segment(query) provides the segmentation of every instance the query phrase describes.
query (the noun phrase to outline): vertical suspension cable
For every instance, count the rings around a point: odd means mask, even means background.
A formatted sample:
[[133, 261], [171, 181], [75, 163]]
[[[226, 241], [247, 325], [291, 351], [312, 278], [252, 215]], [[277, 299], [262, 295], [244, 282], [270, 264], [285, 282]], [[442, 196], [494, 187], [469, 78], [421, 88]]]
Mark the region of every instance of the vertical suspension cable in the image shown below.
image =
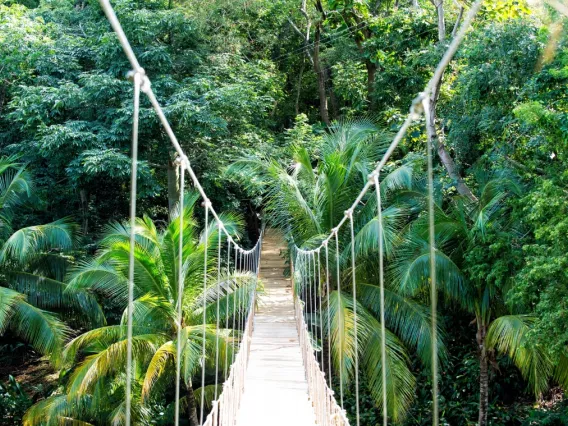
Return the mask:
[[239, 246], [239, 275], [240, 279], [238, 296], [239, 300], [238, 305], [238, 327], [241, 335], [239, 341], [237, 348], [237, 352], [240, 348], [240, 346], [242, 339], [242, 332], [241, 334], [242, 328], [241, 326], [242, 322], [242, 317], [243, 291], [242, 287], [243, 279], [243, 251]]
[[[230, 269], [231, 247], [231, 238], [227, 233], [227, 239], [228, 243], [227, 250], [227, 261], [225, 291], [225, 299], [226, 303], [225, 312], [225, 332], [228, 340], [229, 320], [229, 296], [230, 274]], [[225, 342], [225, 349], [224, 372], [224, 379], [226, 380], [228, 376], [228, 345], [226, 340]]]
[[205, 201], [205, 208], [204, 249], [203, 293], [203, 326], [202, 333], [203, 331], [202, 342], [202, 367], [201, 390], [200, 419], [200, 424], [203, 424], [204, 417], [205, 391], [205, 381], [206, 347], [206, 324], [207, 320], [206, 315], [206, 304], [207, 296], [206, 298], [207, 286], [207, 273], [208, 267], [207, 263], [208, 241], [209, 234], [208, 230], [209, 226], [208, 221], [208, 217], [210, 204], [208, 198]]
[[237, 300], [238, 278], [238, 270], [237, 272], [238, 264], [238, 247], [236, 242], [234, 248], [235, 253], [234, 258], [234, 267], [233, 272], [235, 280], [232, 293], [233, 297], [233, 305], [232, 328], [232, 359], [231, 364], [233, 364], [235, 359], [236, 328], [237, 308], [237, 303], [236, 305]]
[[306, 318], [307, 314], [307, 284], [306, 267], [305, 262], [306, 264], [306, 257], [307, 257], [306, 253], [302, 251], [300, 254], [301, 254], [301, 278], [303, 306], [302, 309], [304, 314], [304, 318]]
[[331, 337], [330, 314], [330, 303], [329, 268], [329, 263], [328, 242], [326, 241], [324, 245], [325, 247], [325, 251], [326, 267], [325, 265], [326, 273], [326, 286], [327, 308], [327, 316], [326, 314], [327, 322], [328, 350], [328, 357], [329, 387], [332, 388], [332, 376], [331, 353]]
[[217, 399], [218, 391], [217, 392], [218, 379], [219, 365], [218, 367], [219, 359], [219, 327], [220, 305], [220, 301], [221, 289], [220, 285], [221, 277], [221, 250], [222, 230], [221, 223], [222, 222], [218, 221], [218, 245], [217, 268], [217, 285], [216, 308], [216, 338], [215, 361], [215, 380], [214, 397], [214, 401], [218, 400]]
[[314, 322], [315, 308], [314, 302], [316, 270], [315, 269], [315, 259], [314, 252], [310, 250], [310, 254], [308, 258], [308, 263], [310, 282], [310, 330], [312, 334], [312, 342], [315, 342], [315, 326]]
[[[252, 283], [250, 283], [248, 279], [247, 282], [246, 302], [245, 313], [245, 314], [243, 318], [243, 331], [245, 330], [248, 314], [250, 306], [250, 302], [252, 287]], [[251, 274], [251, 270], [252, 266], [251, 264], [252, 258], [252, 252], [248, 252], [247, 255], [247, 273]]]
[[322, 312], [322, 293], [321, 272], [321, 268], [320, 247], [317, 250], [317, 266], [318, 264], [317, 270], [318, 284], [319, 306], [319, 326], [320, 346], [321, 354], [320, 352], [321, 364], [321, 370], [325, 373], [324, 352], [323, 325]]
[[[340, 272], [339, 249], [338, 235], [339, 229], [335, 227], [334, 231], [335, 235], [335, 244], [336, 248], [335, 252], [336, 260], [336, 265], [337, 285], [338, 297], [341, 298], [341, 289]], [[339, 368], [340, 390], [340, 404], [342, 409], [344, 409], [343, 392], [343, 355], [340, 347], [339, 354]], [[343, 312], [341, 308], [341, 302], [337, 305], [340, 309], [338, 310], [339, 320], [339, 341], [341, 346], [343, 340], [343, 319], [342, 321]]]
[[[316, 262], [315, 251], [311, 251], [312, 261], [312, 289], [313, 297], [310, 302], [312, 307], [311, 324], [313, 324], [312, 331], [312, 338], [315, 344], [317, 342], [317, 338], [318, 334], [317, 329], [317, 298], [316, 291], [317, 287], [316, 274]], [[316, 361], [317, 359], [317, 354], [318, 353], [314, 354]]]
[[387, 391], [386, 387], [387, 383], [386, 366], [386, 336], [385, 313], [384, 277], [384, 241], [383, 228], [382, 207], [381, 192], [378, 173], [373, 174], [373, 178], [377, 200], [378, 226], [379, 270], [380, 300], [381, 343], [382, 381], [383, 415], [383, 426], [387, 426], [388, 422], [387, 399]]
[[126, 426], [130, 426], [131, 420], [132, 355], [133, 321], [134, 287], [134, 260], [135, 238], [136, 212], [137, 184], [138, 146], [139, 113], [140, 103], [140, 93], [142, 82], [142, 74], [139, 72], [134, 72], [134, 94], [133, 117], [132, 140], [131, 181], [130, 204], [130, 235], [128, 289], [127, 324], [127, 348], [126, 371], [125, 408], [126, 412], [125, 421]]
[[355, 389], [356, 411], [356, 425], [359, 426], [360, 422], [359, 403], [359, 381], [358, 360], [359, 356], [358, 349], [358, 328], [357, 305], [356, 277], [355, 252], [355, 239], [354, 234], [353, 211], [348, 209], [347, 214], [349, 215], [351, 239], [351, 252], [352, 274], [353, 298], [354, 329], [355, 339], [354, 338], [355, 353], [354, 367], [355, 369]]
[[175, 426], [179, 426], [179, 411], [180, 389], [181, 363], [181, 355], [182, 343], [181, 338], [182, 334], [183, 316], [182, 309], [184, 285], [183, 266], [183, 243], [184, 221], [184, 205], [185, 165], [183, 161], [180, 161], [179, 171], [180, 179], [180, 187], [179, 210], [178, 224], [179, 228], [178, 245], [178, 275], [177, 320], [177, 334], [176, 357], [176, 378], [175, 401]]
[[[431, 309], [431, 328], [432, 338], [431, 342], [432, 360], [432, 384], [433, 405], [432, 409], [433, 413], [433, 426], [438, 426], [439, 422], [438, 391], [438, 376], [437, 319], [436, 258], [436, 253], [434, 209], [434, 189], [432, 143], [431, 138], [427, 137], [427, 160], [428, 200], [429, 234], [430, 275], [431, 286], [430, 287]], [[430, 116], [430, 97], [426, 96], [423, 100], [424, 113], [427, 118]]]

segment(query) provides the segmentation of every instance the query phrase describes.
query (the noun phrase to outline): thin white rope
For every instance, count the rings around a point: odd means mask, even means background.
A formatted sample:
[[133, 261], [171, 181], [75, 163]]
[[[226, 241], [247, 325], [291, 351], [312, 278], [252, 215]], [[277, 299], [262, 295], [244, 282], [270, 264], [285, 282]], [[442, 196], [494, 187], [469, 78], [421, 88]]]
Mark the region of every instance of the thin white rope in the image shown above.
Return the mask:
[[235, 245], [234, 249], [235, 253], [234, 269], [233, 269], [235, 277], [235, 281], [232, 293], [233, 297], [233, 305], [232, 326], [232, 360], [231, 364], [234, 364], [235, 354], [236, 326], [237, 308], [236, 304], [237, 300], [238, 278], [238, 247]]
[[[336, 263], [337, 287], [338, 296], [341, 300], [341, 292], [340, 269], [339, 252], [338, 229], [335, 229], [334, 233], [335, 235], [335, 239], [336, 251], [335, 249]], [[339, 350], [339, 368], [340, 390], [340, 404], [342, 409], [344, 409], [343, 398], [343, 355], [342, 350]], [[339, 325], [339, 341], [341, 345], [343, 341], [343, 322], [342, 318], [343, 314], [342, 305], [340, 304], [338, 305]]]
[[[225, 299], [226, 303], [225, 312], [225, 327], [226, 339], [228, 339], [229, 321], [229, 297], [230, 275], [230, 269], [231, 247], [231, 240], [227, 240], [227, 257], [226, 280]], [[228, 366], [228, 346], [225, 340], [225, 354], [224, 375], [224, 379], [227, 380]]]
[[313, 318], [314, 312], [313, 294], [314, 286], [314, 280], [315, 270], [312, 265], [314, 258], [313, 252], [310, 251], [308, 255], [308, 266], [309, 288], [309, 293], [308, 298], [309, 296], [310, 322], [310, 328], [311, 338], [315, 343], [314, 328], [314, 322]]
[[317, 253], [317, 266], [318, 264], [317, 270], [318, 284], [319, 306], [319, 326], [320, 346], [321, 370], [325, 373], [324, 352], [323, 326], [322, 311], [322, 294], [321, 271], [321, 264], [320, 251], [318, 248]]
[[358, 327], [357, 304], [356, 277], [355, 247], [354, 227], [353, 220], [353, 210], [348, 210], [345, 214], [349, 217], [351, 238], [351, 252], [352, 274], [352, 279], [354, 326], [354, 347], [355, 357], [354, 361], [355, 379], [355, 389], [356, 411], [356, 425], [359, 426], [360, 422], [359, 392], [359, 365], [358, 360], [359, 356], [358, 345]]
[[[313, 294], [313, 298], [311, 302], [312, 304], [312, 313], [313, 333], [313, 340], [317, 343], [318, 336], [317, 317], [317, 289], [316, 266], [316, 255], [315, 251], [311, 253], [312, 258], [313, 276], [312, 284]], [[317, 361], [317, 352], [315, 355]]]
[[133, 324], [134, 284], [134, 257], [135, 241], [136, 219], [137, 179], [138, 153], [138, 139], [139, 117], [140, 93], [142, 83], [143, 71], [137, 70], [134, 74], [134, 103], [133, 118], [132, 141], [132, 159], [130, 203], [130, 238], [129, 261], [128, 295], [127, 318], [127, 348], [126, 371], [125, 407], [126, 413], [125, 424], [129, 426], [131, 421], [132, 354]]
[[[313, 340], [317, 343], [318, 334], [317, 325], [317, 290], [316, 267], [316, 259], [315, 252], [311, 252], [312, 262], [312, 294], [313, 298], [311, 301], [312, 308], [312, 312], [311, 321], [313, 325]], [[316, 361], [317, 359], [317, 352], [316, 355]]]
[[218, 383], [219, 363], [219, 327], [220, 305], [220, 301], [221, 289], [220, 285], [221, 279], [221, 242], [222, 238], [220, 221], [218, 224], [218, 245], [217, 268], [217, 286], [216, 309], [216, 338], [215, 361], [215, 378], [214, 399], [216, 402], [218, 393], [217, 388]]
[[324, 245], [325, 249], [326, 267], [325, 265], [326, 273], [326, 286], [327, 308], [327, 325], [328, 347], [328, 356], [329, 386], [332, 387], [332, 375], [331, 352], [331, 336], [330, 313], [330, 292], [329, 279], [330, 281], [329, 272], [329, 260], [328, 245], [327, 243]]
[[239, 315], [238, 320], [238, 327], [240, 331], [241, 337], [239, 341], [239, 348], [242, 341], [242, 314], [243, 300], [244, 298], [242, 285], [244, 280], [243, 277], [244, 268], [243, 265], [243, 251], [239, 249], [239, 259], [240, 257], [239, 268], [240, 280], [239, 291], [238, 298], [239, 296], [238, 311]]
[[175, 426], [179, 426], [179, 412], [180, 390], [181, 362], [181, 355], [182, 343], [181, 338], [182, 334], [183, 316], [182, 309], [184, 285], [183, 266], [183, 244], [184, 218], [185, 166], [183, 162], [179, 162], [180, 187], [179, 208], [179, 215], [178, 219], [179, 225], [178, 248], [178, 275], [177, 320], [177, 334], [176, 357], [176, 378], [175, 401]]
[[[427, 137], [427, 158], [428, 204], [429, 230], [430, 279], [431, 319], [432, 330], [431, 331], [432, 337], [431, 341], [432, 361], [432, 385], [433, 405], [432, 409], [433, 415], [433, 425], [438, 426], [439, 422], [438, 391], [438, 360], [437, 356], [438, 352], [437, 337], [437, 302], [436, 251], [434, 211], [434, 195], [432, 141]], [[429, 99], [425, 99], [423, 103], [426, 116], [429, 116], [430, 103]]]
[[208, 200], [205, 200], [205, 216], [204, 237], [205, 235], [204, 244], [204, 255], [203, 288], [203, 326], [202, 333], [203, 331], [202, 342], [202, 367], [201, 390], [200, 419], [200, 424], [203, 424], [204, 416], [205, 394], [205, 378], [206, 356], [206, 304], [207, 296], [206, 298], [207, 286], [207, 273], [208, 267], [207, 263], [209, 228], [208, 219], [209, 221], [209, 211], [210, 205]]
[[301, 277], [300, 286], [301, 286], [300, 291], [300, 299], [301, 299], [303, 303], [302, 310], [304, 314], [304, 318], [306, 315], [305, 304], [305, 293], [306, 295], [305, 288], [305, 279], [304, 260], [305, 254], [301, 251], [297, 250], [297, 253], [299, 253], [298, 268], [300, 272], [300, 279]]
[[387, 426], [388, 422], [387, 399], [386, 349], [386, 336], [385, 313], [384, 275], [384, 245], [382, 206], [381, 193], [379, 179], [379, 175], [375, 174], [373, 177], [373, 182], [375, 186], [377, 201], [378, 222], [379, 266], [380, 303], [381, 342], [382, 395], [383, 401], [383, 425]]

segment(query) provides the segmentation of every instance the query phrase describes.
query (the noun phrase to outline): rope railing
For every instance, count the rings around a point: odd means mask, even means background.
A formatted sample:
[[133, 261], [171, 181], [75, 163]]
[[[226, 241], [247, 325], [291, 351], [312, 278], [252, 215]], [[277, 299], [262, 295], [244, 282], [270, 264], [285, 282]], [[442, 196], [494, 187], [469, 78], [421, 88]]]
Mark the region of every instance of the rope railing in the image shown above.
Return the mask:
[[[330, 293], [328, 247], [334, 238], [337, 281], [337, 291], [341, 291], [339, 251], [339, 231], [349, 222], [351, 242], [351, 275], [353, 299], [355, 357], [354, 361], [356, 425], [360, 424], [357, 340], [357, 296], [353, 217], [369, 190], [375, 185], [377, 193], [377, 206], [379, 219], [381, 215], [380, 183], [379, 175], [415, 120], [429, 110], [432, 93], [465, 36], [483, 1], [475, 0], [464, 20], [460, 30], [452, 40], [423, 92], [416, 97], [405, 120], [380, 161], [369, 175], [366, 183], [340, 221], [322, 241], [319, 246], [308, 250], [296, 249], [307, 261], [309, 273], [302, 272], [302, 290], [294, 295], [296, 319], [309, 390], [318, 423], [334, 425], [349, 425], [343, 406], [342, 354], [339, 354], [340, 407], [336, 401], [333, 392], [325, 378], [325, 359], [323, 351], [325, 330], [322, 320], [322, 306], [321, 251], [325, 250], [327, 306]], [[180, 171], [180, 187], [184, 187], [186, 172], [203, 200], [205, 219], [205, 239], [203, 285], [204, 296], [208, 289], [207, 237], [209, 232], [209, 213], [217, 223], [219, 237], [217, 276], [218, 282], [221, 274], [221, 238], [225, 236], [228, 246], [228, 260], [230, 264], [231, 250], [235, 251], [234, 270], [254, 272], [254, 284], [258, 279], [261, 237], [252, 249], [246, 250], [235, 240], [212, 205], [167, 119], [152, 89], [150, 80], [140, 65], [109, 0], [99, 0], [102, 7], [132, 67], [131, 75], [134, 86], [134, 98], [130, 216], [131, 228], [127, 317], [127, 347], [125, 401], [125, 425], [131, 425], [132, 387], [132, 347], [134, 295], [134, 262], [137, 183], [138, 129], [139, 123], [140, 91], [147, 96], [178, 156], [176, 161]], [[233, 326], [243, 330], [238, 352], [235, 357], [235, 338], [233, 344], [232, 364], [221, 393], [212, 404], [212, 409], [204, 423], [206, 346], [206, 297], [203, 297], [203, 340], [200, 417], [201, 424], [214, 425], [234, 425], [243, 390], [244, 376], [249, 354], [256, 295], [256, 286], [250, 290], [248, 308], [245, 313], [240, 311], [244, 300], [233, 297]], [[433, 202], [432, 141], [428, 137], [428, 212], [430, 219], [430, 266], [432, 334], [432, 352], [437, 353], [436, 299], [435, 242], [433, 232]], [[179, 426], [180, 346], [181, 327], [183, 322], [182, 300], [179, 296], [176, 306], [178, 329], [178, 347], [176, 354], [175, 426]], [[381, 299], [382, 362], [385, 362], [384, 294], [383, 272], [382, 224], [379, 224], [379, 252]], [[438, 426], [438, 375], [437, 357], [432, 356], [433, 425]], [[219, 315], [217, 315], [215, 354], [215, 388], [219, 379]], [[383, 426], [387, 425], [386, 375], [383, 367]], [[178, 264], [178, 297], [184, 290], [183, 261]], [[313, 317], [319, 312], [319, 324], [313, 319], [306, 323], [305, 317], [309, 307]], [[320, 340], [321, 357], [318, 363], [313, 343]], [[182, 232], [180, 232], [178, 252], [181, 261], [183, 251]], [[328, 352], [328, 367], [330, 379], [332, 373], [331, 356]], [[180, 206], [183, 206], [183, 189], [180, 195]], [[327, 334], [329, 339], [330, 328], [328, 315]], [[217, 300], [216, 310], [218, 314], [221, 306]], [[184, 225], [180, 216], [180, 228]]]
[[[253, 288], [247, 312], [246, 321], [239, 350], [231, 367], [228, 378], [224, 382], [221, 394], [212, 404], [211, 411], [202, 426], [222, 426], [235, 425], [244, 389], [244, 381], [250, 353], [250, 349], [253, 329], [256, 299], [256, 292]], [[255, 273], [258, 275], [258, 266]]]
[[[252, 249], [246, 250], [235, 240], [212, 205], [167, 119], [152, 89], [150, 80], [141, 66], [111, 5], [109, 0], [100, 0], [100, 4], [116, 35], [132, 68], [129, 74], [133, 81], [134, 89], [134, 103], [132, 137], [132, 161], [130, 203], [130, 245], [127, 320], [127, 344], [125, 398], [125, 426], [131, 426], [132, 420], [133, 353], [132, 349], [133, 329], [134, 288], [134, 261], [136, 218], [139, 113], [140, 109], [140, 91], [147, 96], [177, 154], [176, 164], [178, 168], [180, 177], [179, 222], [180, 232], [177, 250], [178, 254], [177, 277], [178, 281], [176, 312], [177, 332], [174, 425], [179, 426], [180, 410], [180, 386], [182, 347], [181, 339], [183, 319], [182, 304], [184, 288], [183, 231], [184, 222], [183, 211], [185, 178], [187, 173], [202, 198], [205, 218], [204, 231], [203, 294], [203, 320], [201, 366], [201, 384], [200, 423], [210, 425], [234, 425], [243, 390], [244, 378], [249, 354], [260, 260], [262, 234]], [[222, 240], [227, 241], [227, 274], [231, 272], [230, 264], [231, 250], [235, 252], [233, 271], [252, 273], [253, 286], [249, 286], [247, 298], [239, 291], [236, 282], [234, 287], [225, 289], [228, 309], [228, 299], [229, 289], [233, 294], [232, 320], [233, 330], [242, 329], [242, 337], [237, 345], [233, 335], [232, 350], [232, 364], [220, 395], [216, 395], [219, 379], [220, 323], [220, 293]], [[218, 236], [217, 259], [215, 352], [215, 397], [210, 412], [204, 422], [205, 408], [205, 387], [207, 317], [208, 268], [209, 214], [216, 222]], [[225, 327], [229, 326], [229, 314], [227, 310], [226, 314]], [[242, 313], [242, 305], [249, 300], [247, 309]], [[240, 297], [236, 300], [235, 293]], [[236, 348], [238, 353], [234, 355]]]
[[[305, 279], [312, 273], [311, 268], [305, 268], [305, 263], [306, 251], [298, 250], [298, 257], [292, 262], [293, 296], [296, 325], [308, 387], [308, 393], [313, 406], [317, 425], [331, 426], [350, 426], [345, 410], [336, 402], [335, 394], [326, 381], [324, 364], [323, 349], [321, 351], [321, 365], [316, 356], [312, 341], [313, 332], [311, 332], [305, 320], [304, 311], [308, 301], [307, 299], [302, 300], [303, 294], [307, 294]], [[313, 293], [319, 292], [320, 296], [323, 290], [318, 272], [318, 290], [314, 286]], [[295, 282], [299, 276], [300, 283]], [[323, 333], [322, 325], [319, 333]]]
[[[298, 330], [302, 337], [305, 332], [302, 350], [311, 350], [311, 355], [305, 354], [306, 373], [310, 382], [310, 396], [327, 398], [317, 392], [323, 392], [323, 386], [315, 377], [320, 378], [311, 369], [319, 365], [315, 358], [311, 341], [317, 338], [318, 328], [314, 321], [304, 328], [301, 324], [309, 306], [312, 316], [317, 315], [317, 304], [315, 288], [311, 279], [311, 266], [315, 261], [315, 255], [319, 260], [321, 250], [326, 252], [326, 287], [329, 286], [328, 248], [333, 243], [335, 247], [336, 273], [337, 292], [341, 292], [341, 281], [339, 251], [340, 232], [345, 224], [349, 228], [346, 233], [350, 240], [347, 246], [350, 250], [350, 273], [353, 304], [354, 328], [354, 358], [355, 412], [356, 426], [360, 424], [358, 349], [358, 335], [356, 263], [354, 220], [356, 209], [365, 204], [367, 192], [376, 187], [378, 225], [380, 305], [381, 330], [382, 396], [383, 426], [388, 424], [387, 378], [385, 365], [386, 355], [386, 339], [384, 303], [384, 258], [382, 212], [380, 189], [380, 174], [412, 124], [423, 115], [429, 116], [430, 104], [434, 89], [439, 83], [448, 65], [454, 56], [482, 5], [483, 0], [476, 0], [465, 17], [459, 31], [450, 43], [424, 90], [413, 100], [409, 113], [379, 162], [368, 176], [367, 181], [351, 205], [337, 225], [326, 235], [316, 247], [301, 248], [294, 244], [292, 249], [302, 257], [301, 265], [307, 259], [307, 267], [302, 271], [301, 290], [297, 296], [303, 301], [294, 301], [303, 305], [297, 311]], [[432, 353], [437, 353], [437, 279], [435, 267], [436, 248], [434, 230], [433, 147], [433, 142], [429, 137], [426, 149], [427, 157], [428, 214], [429, 220], [429, 269], [431, 312]], [[433, 355], [431, 368], [432, 382], [432, 425], [439, 426], [438, 402], [438, 358]], [[339, 355], [339, 373], [340, 403], [343, 408], [344, 377], [342, 377], [342, 354], [340, 350]], [[327, 314], [328, 324], [329, 352], [331, 352], [330, 315]], [[325, 328], [320, 324], [319, 331], [321, 337]], [[343, 340], [341, 327], [339, 333], [339, 341]], [[320, 410], [320, 401], [313, 406]], [[329, 296], [329, 288], [325, 289]], [[320, 303], [320, 319], [322, 314]], [[323, 337], [321, 343], [323, 353]]]

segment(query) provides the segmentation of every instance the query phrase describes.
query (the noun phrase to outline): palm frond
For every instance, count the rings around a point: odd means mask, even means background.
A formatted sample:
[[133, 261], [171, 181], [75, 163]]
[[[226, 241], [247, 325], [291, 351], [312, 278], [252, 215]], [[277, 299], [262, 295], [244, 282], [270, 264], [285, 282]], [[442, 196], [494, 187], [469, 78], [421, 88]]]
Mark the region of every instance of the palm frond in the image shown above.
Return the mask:
[[553, 373], [553, 364], [544, 349], [531, 342], [527, 337], [536, 319], [537, 318], [527, 315], [508, 315], [497, 318], [490, 326], [486, 338], [488, 348], [493, 348], [502, 353], [508, 355], [520, 371], [523, 376], [529, 383], [532, 393], [538, 397], [547, 389], [549, 380]]
[[[423, 365], [427, 370], [431, 367], [433, 358], [432, 353], [432, 325], [430, 308], [414, 300], [403, 296], [387, 288], [385, 292], [385, 317], [386, 327], [399, 337], [408, 347], [415, 350]], [[377, 317], [380, 315], [380, 288], [372, 284], [359, 283], [358, 288], [358, 298], [365, 307]], [[444, 343], [445, 334], [438, 323], [438, 339], [437, 344], [438, 350], [437, 357], [440, 365], [444, 365], [448, 358], [447, 348]]]
[[106, 321], [102, 309], [94, 296], [86, 291], [71, 289], [63, 282], [38, 275], [30, 273], [18, 271], [7, 271], [6, 275], [9, 281], [9, 286], [19, 292], [27, 295], [27, 301], [33, 305], [43, 309], [47, 309], [51, 310], [56, 309], [65, 311], [70, 309], [74, 314], [78, 314], [83, 321], [91, 327], [96, 327], [104, 325]]
[[0, 252], [0, 263], [4, 262], [9, 259], [19, 262], [20, 264], [24, 264], [29, 261], [42, 252], [53, 250], [68, 250], [73, 248], [77, 240], [78, 226], [68, 218], [65, 218], [43, 225], [32, 226], [20, 229], [12, 234], [5, 243]]
[[61, 350], [70, 333], [69, 328], [54, 315], [46, 311], [39, 309], [23, 300], [19, 299], [13, 306], [13, 311], [9, 325], [11, 330], [32, 346], [39, 352], [43, 354], [48, 355], [57, 363], [61, 354]]
[[[324, 314], [330, 320], [331, 336], [331, 344], [334, 365], [336, 370], [340, 369], [345, 383], [349, 383], [353, 379], [355, 356], [360, 357], [362, 366], [367, 378], [369, 387], [376, 404], [380, 406], [382, 402], [382, 368], [387, 368], [387, 379], [388, 411], [391, 418], [397, 422], [404, 418], [414, 398], [416, 380], [410, 369], [410, 360], [403, 344], [393, 333], [387, 330], [386, 353], [386, 359], [383, 364], [381, 357], [381, 328], [378, 322], [363, 306], [358, 303], [357, 310], [357, 319], [355, 319], [353, 299], [345, 294], [335, 291], [330, 294], [330, 303]], [[357, 320], [357, 337], [359, 353], [355, 354], [355, 320]]]
[[0, 287], [0, 335], [3, 335], [9, 324], [11, 319], [14, 312], [14, 306], [20, 301], [26, 301], [26, 296], [13, 290], [4, 287]]

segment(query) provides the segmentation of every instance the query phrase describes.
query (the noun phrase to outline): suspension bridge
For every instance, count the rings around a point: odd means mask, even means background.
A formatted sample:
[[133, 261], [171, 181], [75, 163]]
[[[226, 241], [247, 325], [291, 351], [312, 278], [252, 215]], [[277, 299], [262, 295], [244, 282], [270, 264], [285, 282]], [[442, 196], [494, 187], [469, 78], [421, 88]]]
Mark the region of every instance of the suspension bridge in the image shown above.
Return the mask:
[[[132, 173], [130, 199], [131, 238], [130, 242], [125, 410], [125, 425], [137, 424], [132, 415], [132, 394], [133, 366], [132, 359], [134, 263], [136, 216], [139, 114], [141, 92], [147, 96], [176, 152], [180, 179], [180, 211], [183, 211], [185, 178], [189, 178], [203, 200], [206, 233], [217, 230], [218, 234], [217, 278], [211, 284], [211, 275], [207, 268], [208, 247], [204, 250], [203, 294], [208, 295], [213, 288], [217, 295], [227, 294], [225, 324], [220, 323], [220, 304], [217, 296], [214, 359], [206, 354], [206, 336], [212, 326], [207, 315], [207, 297], [203, 297], [201, 377], [200, 424], [207, 426], [312, 425], [346, 426], [350, 424], [343, 406], [344, 388], [350, 378], [344, 377], [340, 350], [338, 360], [332, 357], [332, 347], [338, 338], [330, 333], [330, 315], [326, 315], [326, 308], [329, 304], [330, 282], [335, 282], [337, 291], [353, 291], [353, 300], [357, 300], [354, 218], [364, 199], [369, 200], [369, 191], [375, 188], [378, 224], [382, 224], [380, 173], [412, 124], [428, 111], [434, 83], [440, 80], [444, 70], [455, 54], [482, 3], [478, 0], [471, 7], [424, 90], [412, 103], [410, 111], [381, 160], [371, 172], [366, 183], [340, 221], [327, 236], [308, 247], [297, 247], [274, 229], [267, 229], [251, 249], [243, 248], [227, 228], [212, 205], [152, 90], [151, 82], [138, 60], [109, 1], [99, 1], [132, 67], [130, 75], [134, 85], [132, 148]], [[429, 241], [432, 335], [432, 353], [437, 353], [435, 242], [433, 232], [434, 203], [431, 140], [428, 138], [428, 189]], [[387, 370], [385, 342], [383, 225], [378, 227], [380, 299], [382, 394], [383, 426], [388, 425]], [[354, 391], [354, 424], [360, 426], [357, 309], [357, 302], [352, 309], [354, 352], [352, 371], [355, 379], [350, 383]], [[182, 341], [182, 298], [184, 287], [183, 232], [180, 231], [178, 253], [177, 343]], [[348, 239], [342, 243], [350, 252], [350, 287], [341, 290], [339, 238]], [[176, 344], [175, 426], [180, 424], [180, 387], [182, 344]], [[207, 363], [215, 365], [214, 400], [207, 408], [205, 399], [206, 367]], [[438, 426], [437, 385], [437, 357], [433, 355], [431, 372], [433, 386], [432, 425]], [[224, 369], [220, 367], [221, 339], [232, 343], [230, 368], [226, 349]], [[229, 280], [221, 282], [221, 262], [222, 244], [226, 244], [226, 273]], [[338, 370], [339, 399], [332, 389], [332, 375]], [[290, 263], [291, 278], [283, 276], [286, 265], [282, 253], [285, 249]], [[221, 328], [231, 330], [230, 339], [220, 333]], [[257, 291], [259, 277], [264, 286], [262, 293]], [[180, 229], [183, 229], [183, 215], [180, 215]], [[248, 284], [242, 285], [243, 277]]]

